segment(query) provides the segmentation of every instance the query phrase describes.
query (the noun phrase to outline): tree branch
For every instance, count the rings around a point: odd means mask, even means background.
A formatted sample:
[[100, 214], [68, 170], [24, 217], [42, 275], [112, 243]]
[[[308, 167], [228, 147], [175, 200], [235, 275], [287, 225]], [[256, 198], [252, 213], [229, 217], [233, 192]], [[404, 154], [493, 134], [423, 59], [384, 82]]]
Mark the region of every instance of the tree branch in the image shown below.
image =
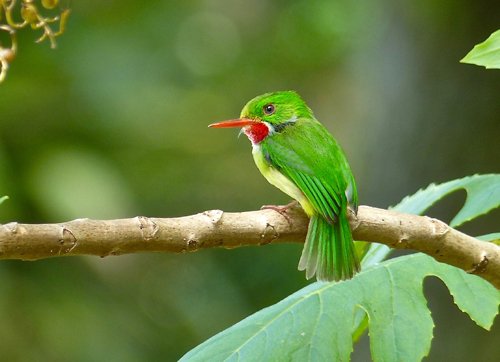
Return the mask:
[[[77, 219], [69, 222], [53, 224], [27, 224], [11, 223], [0, 226], [0, 259], [14, 259], [33, 260], [55, 256], [76, 255], [90, 255], [103, 256], [145, 252], [163, 252], [180, 253], [215, 247], [232, 248], [249, 245], [262, 245], [281, 242], [304, 242], [309, 220], [299, 206], [288, 211], [292, 220], [291, 224], [281, 215], [272, 210], [266, 210], [238, 213], [225, 213], [219, 210], [213, 210], [194, 215], [177, 218], [157, 218], [137, 217], [128, 219], [108, 220]], [[500, 247], [492, 243], [484, 242], [464, 234], [436, 219], [374, 208], [366, 206], [360, 206], [356, 217], [351, 211], [349, 219], [354, 239], [381, 243], [397, 249], [411, 249], [423, 252], [442, 262], [458, 267], [469, 273], [478, 275], [491, 282], [496, 288], [500, 290]]]

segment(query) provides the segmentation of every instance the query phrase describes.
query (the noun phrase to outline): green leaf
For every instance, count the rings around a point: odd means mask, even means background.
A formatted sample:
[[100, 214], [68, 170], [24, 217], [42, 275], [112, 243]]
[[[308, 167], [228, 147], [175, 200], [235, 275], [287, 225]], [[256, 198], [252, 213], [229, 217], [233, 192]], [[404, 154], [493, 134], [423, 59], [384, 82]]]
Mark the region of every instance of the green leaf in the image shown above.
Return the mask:
[[0, 198], [0, 204], [2, 204], [6, 199], [10, 199], [9, 198], [8, 196], [4, 196]]
[[460, 309], [467, 312], [478, 325], [488, 329], [492, 324], [500, 302], [500, 292], [483, 279], [442, 263], [422, 254], [414, 254], [386, 261], [365, 270], [349, 281], [336, 283], [315, 283], [297, 292], [280, 302], [249, 317], [198, 346], [183, 357], [180, 361], [348, 361], [353, 347], [352, 338], [355, 308], [362, 308], [369, 316], [370, 340], [373, 359], [377, 361], [419, 361], [428, 353], [432, 337], [433, 322], [423, 294], [422, 281], [427, 275], [435, 275], [445, 282]]
[[418, 215], [422, 214], [437, 201], [449, 194], [460, 189], [465, 189], [467, 193], [467, 198], [463, 207], [450, 223], [450, 226], [456, 227], [462, 224], [488, 212], [500, 205], [500, 175], [496, 174], [488, 174], [486, 175], [475, 175], [447, 182], [439, 185], [433, 184], [429, 185], [425, 190], [421, 190], [413, 195], [405, 197], [399, 204], [391, 208], [394, 211], [404, 212]]
[[497, 245], [500, 245], [500, 233], [491, 233], [493, 234], [488, 234], [480, 236], [475, 237], [480, 240], [485, 241], [491, 242]]
[[[492, 210], [500, 205], [500, 175], [495, 174], [469, 176], [437, 185], [433, 183], [429, 185], [426, 189], [420, 190], [414, 194], [406, 197], [398, 204], [388, 209], [395, 211], [421, 215], [439, 200], [448, 195], [458, 190], [463, 189], [467, 192], [467, 198], [463, 207], [450, 224], [453, 228]], [[386, 258], [392, 250], [384, 245], [373, 243], [362, 260], [362, 267], [365, 268], [380, 262]]]
[[481, 236], [477, 236], [476, 238], [483, 241], [487, 241], [491, 242], [500, 239], [500, 233], [493, 233], [484, 235]]
[[473, 64], [486, 67], [488, 69], [495, 68], [500, 69], [500, 29], [491, 35], [486, 41], [475, 46], [460, 62], [466, 63]]
[[[382, 262], [392, 250], [386, 246], [372, 242], [362, 261], [363, 272], [350, 281], [329, 284], [315, 283], [299, 291], [275, 305], [261, 311], [213, 337], [185, 355], [182, 361], [257, 361], [348, 360], [352, 350], [353, 340], [359, 339], [369, 325], [371, 347], [374, 360], [395, 361], [399, 360], [418, 361], [429, 352], [433, 324], [422, 293], [422, 279], [428, 275], [436, 275], [446, 283], [458, 306], [482, 327], [489, 329], [500, 304], [500, 293], [488, 282], [454, 267], [439, 263], [424, 254], [416, 254]], [[456, 226], [483, 214], [500, 205], [500, 175], [490, 174], [467, 177], [438, 185], [432, 184], [425, 189], [405, 198], [391, 210], [416, 214], [421, 214], [442, 198], [458, 189], [465, 189], [467, 193], [466, 203], [451, 223]], [[357, 245], [361, 250], [364, 244]]]
[[[432, 184], [428, 186], [425, 190], [420, 190], [413, 195], [405, 197], [400, 203], [390, 209], [395, 211], [411, 213], [421, 215], [429, 208], [439, 200], [451, 193], [460, 189], [464, 189], [468, 192], [466, 202], [461, 210], [452, 221], [451, 225], [456, 226], [488, 212], [492, 209], [500, 205], [500, 195], [498, 191], [500, 188], [500, 175], [491, 174], [489, 175], [476, 175], [452, 181], [438, 185]], [[387, 257], [393, 250], [384, 245], [373, 243], [361, 262], [363, 268], [379, 263]], [[355, 332], [353, 336], [354, 342], [364, 333], [367, 327], [363, 322], [357, 319], [355, 325]], [[485, 241], [490, 241], [500, 245], [500, 233], [479, 236], [478, 239]]]

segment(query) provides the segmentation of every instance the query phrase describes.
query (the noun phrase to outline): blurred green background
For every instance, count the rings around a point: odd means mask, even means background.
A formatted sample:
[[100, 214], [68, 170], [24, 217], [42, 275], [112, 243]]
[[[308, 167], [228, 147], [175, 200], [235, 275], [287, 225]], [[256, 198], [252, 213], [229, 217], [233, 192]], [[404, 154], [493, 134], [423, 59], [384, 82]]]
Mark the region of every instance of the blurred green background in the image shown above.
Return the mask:
[[[263, 204], [286, 204], [290, 199], [265, 181], [253, 163], [250, 144], [245, 137], [237, 138], [237, 130], [208, 130], [207, 124], [236, 117], [247, 100], [264, 92], [290, 89], [298, 91], [344, 148], [357, 181], [360, 203], [385, 208], [432, 182], [442, 182], [476, 173], [500, 172], [500, 72], [458, 63], [472, 47], [499, 28], [500, 2], [468, 0], [367, 0], [249, 1], [237, 0], [173, 1], [73, 1], [67, 33], [58, 39], [58, 49], [51, 50], [48, 43], [32, 44], [41, 33], [26, 29], [19, 32], [19, 53], [0, 89], [0, 194], [11, 198], [0, 206], [0, 222], [47, 223], [81, 218], [110, 219], [136, 216], [173, 217], [214, 209], [241, 211], [258, 209]], [[212, 250], [184, 255], [148, 254], [104, 258], [88, 257], [57, 258], [33, 262], [0, 261], [0, 361], [174, 361], [207, 338], [308, 284], [302, 272], [296, 271], [301, 245], [273, 245], [226, 250]], [[429, 277], [424, 286], [437, 327], [428, 361], [500, 360], [500, 322], [486, 333], [457, 309], [442, 282]], [[474, 235], [500, 231], [500, 214], [497, 210], [461, 229]], [[449, 222], [465, 200], [465, 193], [451, 197], [432, 209], [429, 214]], [[355, 346], [353, 361], [369, 361], [368, 336]]]

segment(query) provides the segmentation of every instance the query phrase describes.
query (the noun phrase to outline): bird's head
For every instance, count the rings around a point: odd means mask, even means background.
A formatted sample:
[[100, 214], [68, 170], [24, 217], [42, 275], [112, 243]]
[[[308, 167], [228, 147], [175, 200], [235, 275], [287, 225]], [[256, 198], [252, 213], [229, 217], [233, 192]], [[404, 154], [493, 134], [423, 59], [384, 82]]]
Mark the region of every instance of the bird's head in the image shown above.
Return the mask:
[[243, 109], [239, 119], [231, 120], [212, 124], [208, 127], [222, 128], [223, 127], [242, 127], [243, 132], [246, 134], [253, 144], [257, 144], [267, 137], [284, 131], [289, 127], [293, 127], [297, 120], [303, 118], [313, 119], [312, 112], [298, 94], [292, 91], [282, 91], [278, 92], [268, 93], [256, 97], [248, 102]]

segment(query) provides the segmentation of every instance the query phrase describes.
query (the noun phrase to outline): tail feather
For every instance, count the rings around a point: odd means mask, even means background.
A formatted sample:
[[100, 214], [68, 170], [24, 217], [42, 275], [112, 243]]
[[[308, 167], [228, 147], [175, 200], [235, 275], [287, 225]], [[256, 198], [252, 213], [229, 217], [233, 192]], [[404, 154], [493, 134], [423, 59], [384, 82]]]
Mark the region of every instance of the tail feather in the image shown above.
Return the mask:
[[[331, 236], [330, 233], [330, 229], [325, 230], [322, 224], [323, 219], [320, 216], [317, 221], [317, 222], [320, 227], [317, 228], [318, 234], [316, 234], [318, 240], [314, 240], [314, 235], [312, 235], [311, 244], [318, 244], [318, 249], [319, 253], [318, 258], [318, 263], [316, 273], [317, 278], [324, 279], [328, 279], [333, 273], [333, 266], [332, 258], [333, 260], [334, 251], [332, 247], [332, 243], [328, 242]], [[311, 273], [306, 273], [306, 276]]]
[[343, 257], [344, 258], [343, 263], [346, 266], [345, 271], [345, 275], [351, 277], [356, 273], [360, 271], [360, 265], [358, 255], [355, 247], [353, 243], [352, 233], [351, 232], [347, 218], [346, 212], [345, 211], [340, 214], [339, 224], [340, 226], [340, 233], [342, 237]]
[[335, 252], [333, 259], [335, 260], [335, 272], [333, 278], [335, 281], [345, 279], [344, 275], [349, 275], [347, 272], [350, 266], [343, 261], [344, 251], [345, 245], [347, 244], [345, 239], [342, 233], [344, 231], [341, 229], [340, 221], [329, 227], [333, 229], [334, 238], [329, 242], [334, 244]]
[[318, 222], [317, 218], [311, 218], [309, 225], [305, 243], [299, 263], [298, 270], [306, 270], [306, 278], [310, 279], [316, 272], [318, 264], [318, 250], [319, 242], [310, 242], [313, 238], [312, 235], [318, 235]]
[[338, 218], [335, 222], [329, 222], [321, 216], [317, 214], [313, 215], [311, 218], [305, 243], [301, 258], [299, 262], [298, 270], [306, 270], [306, 278], [309, 279], [316, 274], [317, 281], [323, 281], [327, 282], [343, 280], [352, 278], [356, 272], [360, 271], [360, 266], [357, 254], [354, 245], [345, 210], [342, 210]]

